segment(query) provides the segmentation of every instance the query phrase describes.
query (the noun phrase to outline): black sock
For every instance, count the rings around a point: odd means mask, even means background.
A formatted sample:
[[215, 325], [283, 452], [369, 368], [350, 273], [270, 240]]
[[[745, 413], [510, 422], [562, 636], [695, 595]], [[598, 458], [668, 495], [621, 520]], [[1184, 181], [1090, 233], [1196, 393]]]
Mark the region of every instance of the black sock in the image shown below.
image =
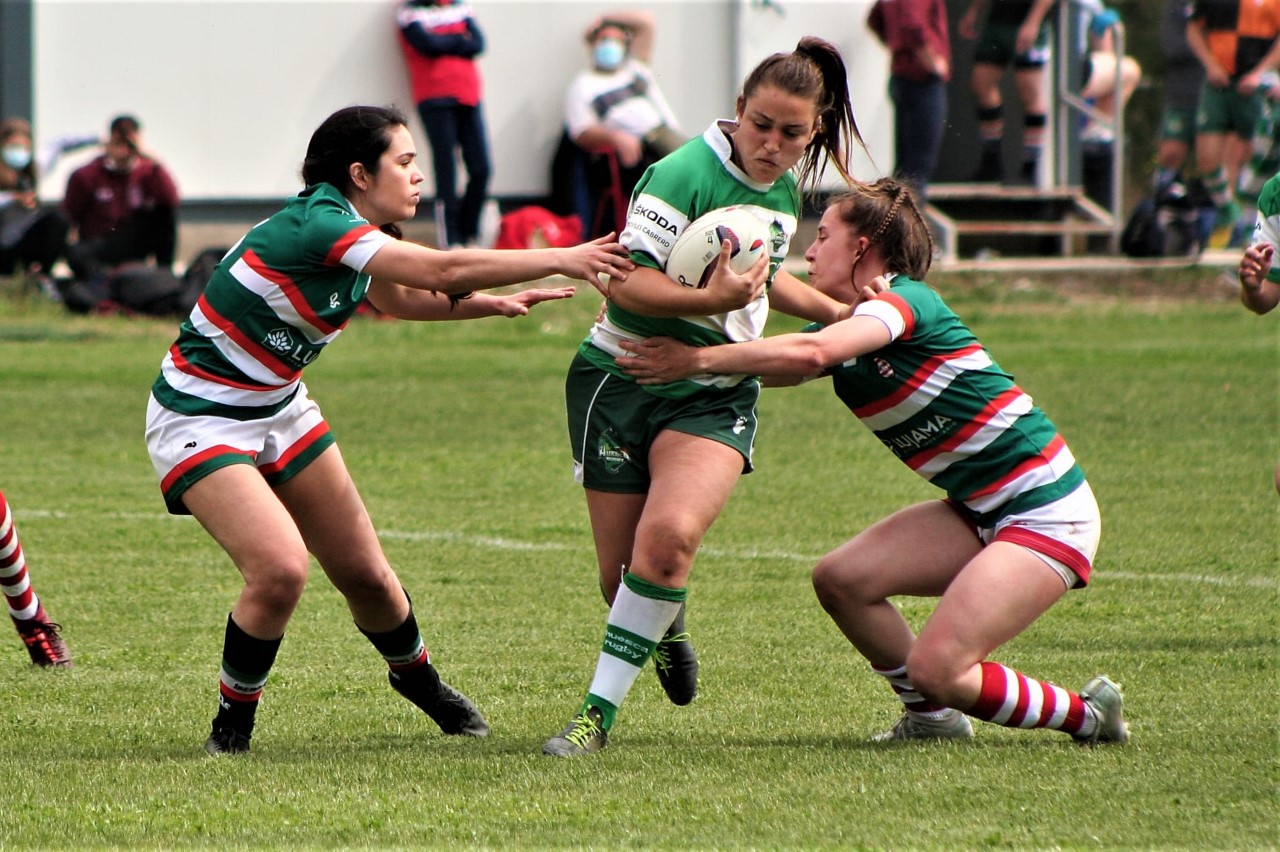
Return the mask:
[[218, 703], [220, 707], [212, 723], [215, 728], [230, 727], [247, 734], [252, 731], [263, 686], [277, 656], [283, 637], [272, 640], [258, 639], [247, 634], [229, 614], [225, 633]]

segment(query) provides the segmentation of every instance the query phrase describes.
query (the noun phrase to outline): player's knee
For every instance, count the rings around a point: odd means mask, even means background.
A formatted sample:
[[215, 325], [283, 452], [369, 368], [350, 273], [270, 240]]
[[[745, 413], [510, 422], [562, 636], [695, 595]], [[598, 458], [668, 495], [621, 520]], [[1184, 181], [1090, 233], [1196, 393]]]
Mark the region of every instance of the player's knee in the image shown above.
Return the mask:
[[917, 642], [909, 653], [906, 665], [908, 678], [919, 693], [930, 701], [949, 706], [953, 705], [961, 675], [966, 667], [958, 665], [946, 655], [934, 649]]
[[838, 611], [853, 603], [866, 603], [869, 597], [880, 597], [869, 589], [867, 572], [861, 570], [859, 565], [827, 555], [822, 558], [814, 567], [811, 573], [811, 579], [815, 593], [824, 609], [830, 613]]
[[255, 571], [252, 578], [247, 585], [254, 599], [260, 604], [273, 610], [286, 612], [291, 611], [301, 597], [306, 583], [308, 568], [306, 560], [288, 559], [276, 560], [269, 568]]
[[652, 540], [643, 547], [638, 546], [632, 570], [646, 574], [646, 578], [660, 585], [675, 587], [683, 586], [701, 539], [694, 531], [673, 528], [664, 530], [661, 534], [650, 536]]

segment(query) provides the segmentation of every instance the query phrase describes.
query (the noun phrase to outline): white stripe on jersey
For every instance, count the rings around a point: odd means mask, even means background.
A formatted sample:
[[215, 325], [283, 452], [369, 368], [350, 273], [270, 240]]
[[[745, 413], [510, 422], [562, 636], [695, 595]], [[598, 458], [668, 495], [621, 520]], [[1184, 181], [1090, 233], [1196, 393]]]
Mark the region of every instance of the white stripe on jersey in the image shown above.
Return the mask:
[[942, 361], [915, 391], [900, 403], [886, 410], [859, 418], [874, 431], [888, 429], [905, 421], [933, 402], [964, 372], [986, 369], [994, 365], [986, 350], [978, 350], [963, 356]]
[[[322, 344], [326, 345], [340, 333], [340, 329], [327, 334], [318, 329], [300, 314], [279, 285], [260, 274], [241, 257], [234, 263], [229, 271], [230, 275], [247, 290], [264, 300], [268, 307], [286, 324], [301, 332], [313, 344]], [[345, 264], [352, 251], [348, 251], [343, 258]]]
[[[880, 320], [886, 325], [890, 335], [890, 342], [898, 340], [905, 330], [906, 326], [905, 319], [896, 306], [887, 301], [877, 299], [861, 302], [853, 312], [853, 316], [869, 316]], [[848, 367], [856, 358], [844, 364]]]
[[199, 304], [190, 313], [189, 320], [197, 333], [212, 343], [225, 360], [254, 382], [272, 386], [280, 386], [286, 381], [248, 353], [203, 314]]
[[174, 363], [171, 352], [166, 354], [161, 366], [161, 374], [170, 387], [182, 393], [222, 405], [248, 407], [273, 406], [288, 398], [294, 391], [298, 383], [294, 381], [282, 386], [273, 386], [269, 389], [258, 391], [218, 383], [181, 371]]
[[1006, 483], [996, 491], [977, 498], [964, 500], [965, 505], [976, 513], [983, 514], [994, 510], [1010, 501], [1019, 495], [1038, 487], [1052, 483], [1063, 477], [1077, 462], [1066, 444], [1062, 441], [1060, 450], [1050, 458], [1046, 464], [1036, 466]]
[[1007, 431], [1017, 418], [1030, 412], [1035, 405], [1029, 395], [1021, 393], [991, 417], [971, 436], [951, 451], [936, 455], [916, 470], [922, 476], [930, 480], [948, 468], [954, 463], [974, 455], [992, 443]]
[[384, 246], [394, 241], [393, 237], [379, 230], [375, 229], [364, 234], [356, 240], [340, 258], [340, 263], [357, 272], [363, 273], [364, 268], [372, 257]]

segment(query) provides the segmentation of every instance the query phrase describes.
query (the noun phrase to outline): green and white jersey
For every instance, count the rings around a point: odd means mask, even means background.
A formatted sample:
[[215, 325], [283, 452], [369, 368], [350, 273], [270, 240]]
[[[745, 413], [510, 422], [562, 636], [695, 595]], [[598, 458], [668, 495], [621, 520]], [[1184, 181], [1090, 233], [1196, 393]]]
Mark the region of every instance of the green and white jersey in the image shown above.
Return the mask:
[[180, 328], [179, 335], [166, 356], [152, 390], [160, 405], [182, 414], [222, 416], [240, 421], [270, 417], [287, 404], [298, 388], [302, 371], [342, 331], [368, 290], [370, 278], [361, 271], [372, 256], [392, 238], [358, 215], [338, 189], [322, 182], [289, 199], [282, 210], [252, 228], [220, 262], [198, 302]]
[[1257, 217], [1250, 245], [1256, 245], [1262, 242], [1271, 245], [1275, 251], [1273, 262], [1267, 274], [1267, 280], [1276, 283], [1280, 283], [1280, 174], [1276, 174], [1266, 181], [1259, 196]]
[[[729, 123], [717, 121], [699, 136], [647, 169], [634, 190], [627, 225], [620, 238], [637, 264], [663, 270], [677, 238], [694, 219], [713, 210], [734, 205], [746, 208], [768, 225], [770, 237], [771, 277], [785, 258], [798, 224], [801, 201], [795, 177], [789, 172], [772, 184], [757, 183], [731, 161], [732, 149], [724, 128]], [[652, 336], [668, 336], [696, 346], [755, 340], [762, 335], [768, 312], [768, 295], [764, 295], [740, 310], [715, 315], [659, 319], [632, 313], [610, 302], [603, 318], [592, 328], [580, 350], [597, 367], [632, 382], [612, 360], [622, 353], [618, 339], [640, 340]], [[705, 375], [666, 385], [644, 387], [657, 395], [680, 398], [706, 387], [731, 387], [748, 378], [741, 375]]]
[[998, 364], [936, 292], [920, 282], [900, 276], [893, 278], [890, 290], [856, 307], [855, 316], [872, 316], [884, 322], [893, 337], [889, 345], [831, 370], [835, 393], [902, 462], [969, 509], [979, 525], [987, 528], [1006, 515], [1045, 505], [1077, 489], [1085, 477], [1053, 423]]

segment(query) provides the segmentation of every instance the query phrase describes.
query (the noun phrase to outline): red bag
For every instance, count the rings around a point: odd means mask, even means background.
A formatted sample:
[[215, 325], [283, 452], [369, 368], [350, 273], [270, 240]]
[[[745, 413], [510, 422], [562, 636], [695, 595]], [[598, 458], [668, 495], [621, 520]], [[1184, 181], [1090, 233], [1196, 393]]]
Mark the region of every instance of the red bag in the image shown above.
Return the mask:
[[567, 247], [583, 242], [583, 228], [579, 217], [575, 215], [559, 216], [540, 206], [524, 206], [501, 216], [499, 233], [494, 248], [499, 249], [523, 249], [547, 247]]

